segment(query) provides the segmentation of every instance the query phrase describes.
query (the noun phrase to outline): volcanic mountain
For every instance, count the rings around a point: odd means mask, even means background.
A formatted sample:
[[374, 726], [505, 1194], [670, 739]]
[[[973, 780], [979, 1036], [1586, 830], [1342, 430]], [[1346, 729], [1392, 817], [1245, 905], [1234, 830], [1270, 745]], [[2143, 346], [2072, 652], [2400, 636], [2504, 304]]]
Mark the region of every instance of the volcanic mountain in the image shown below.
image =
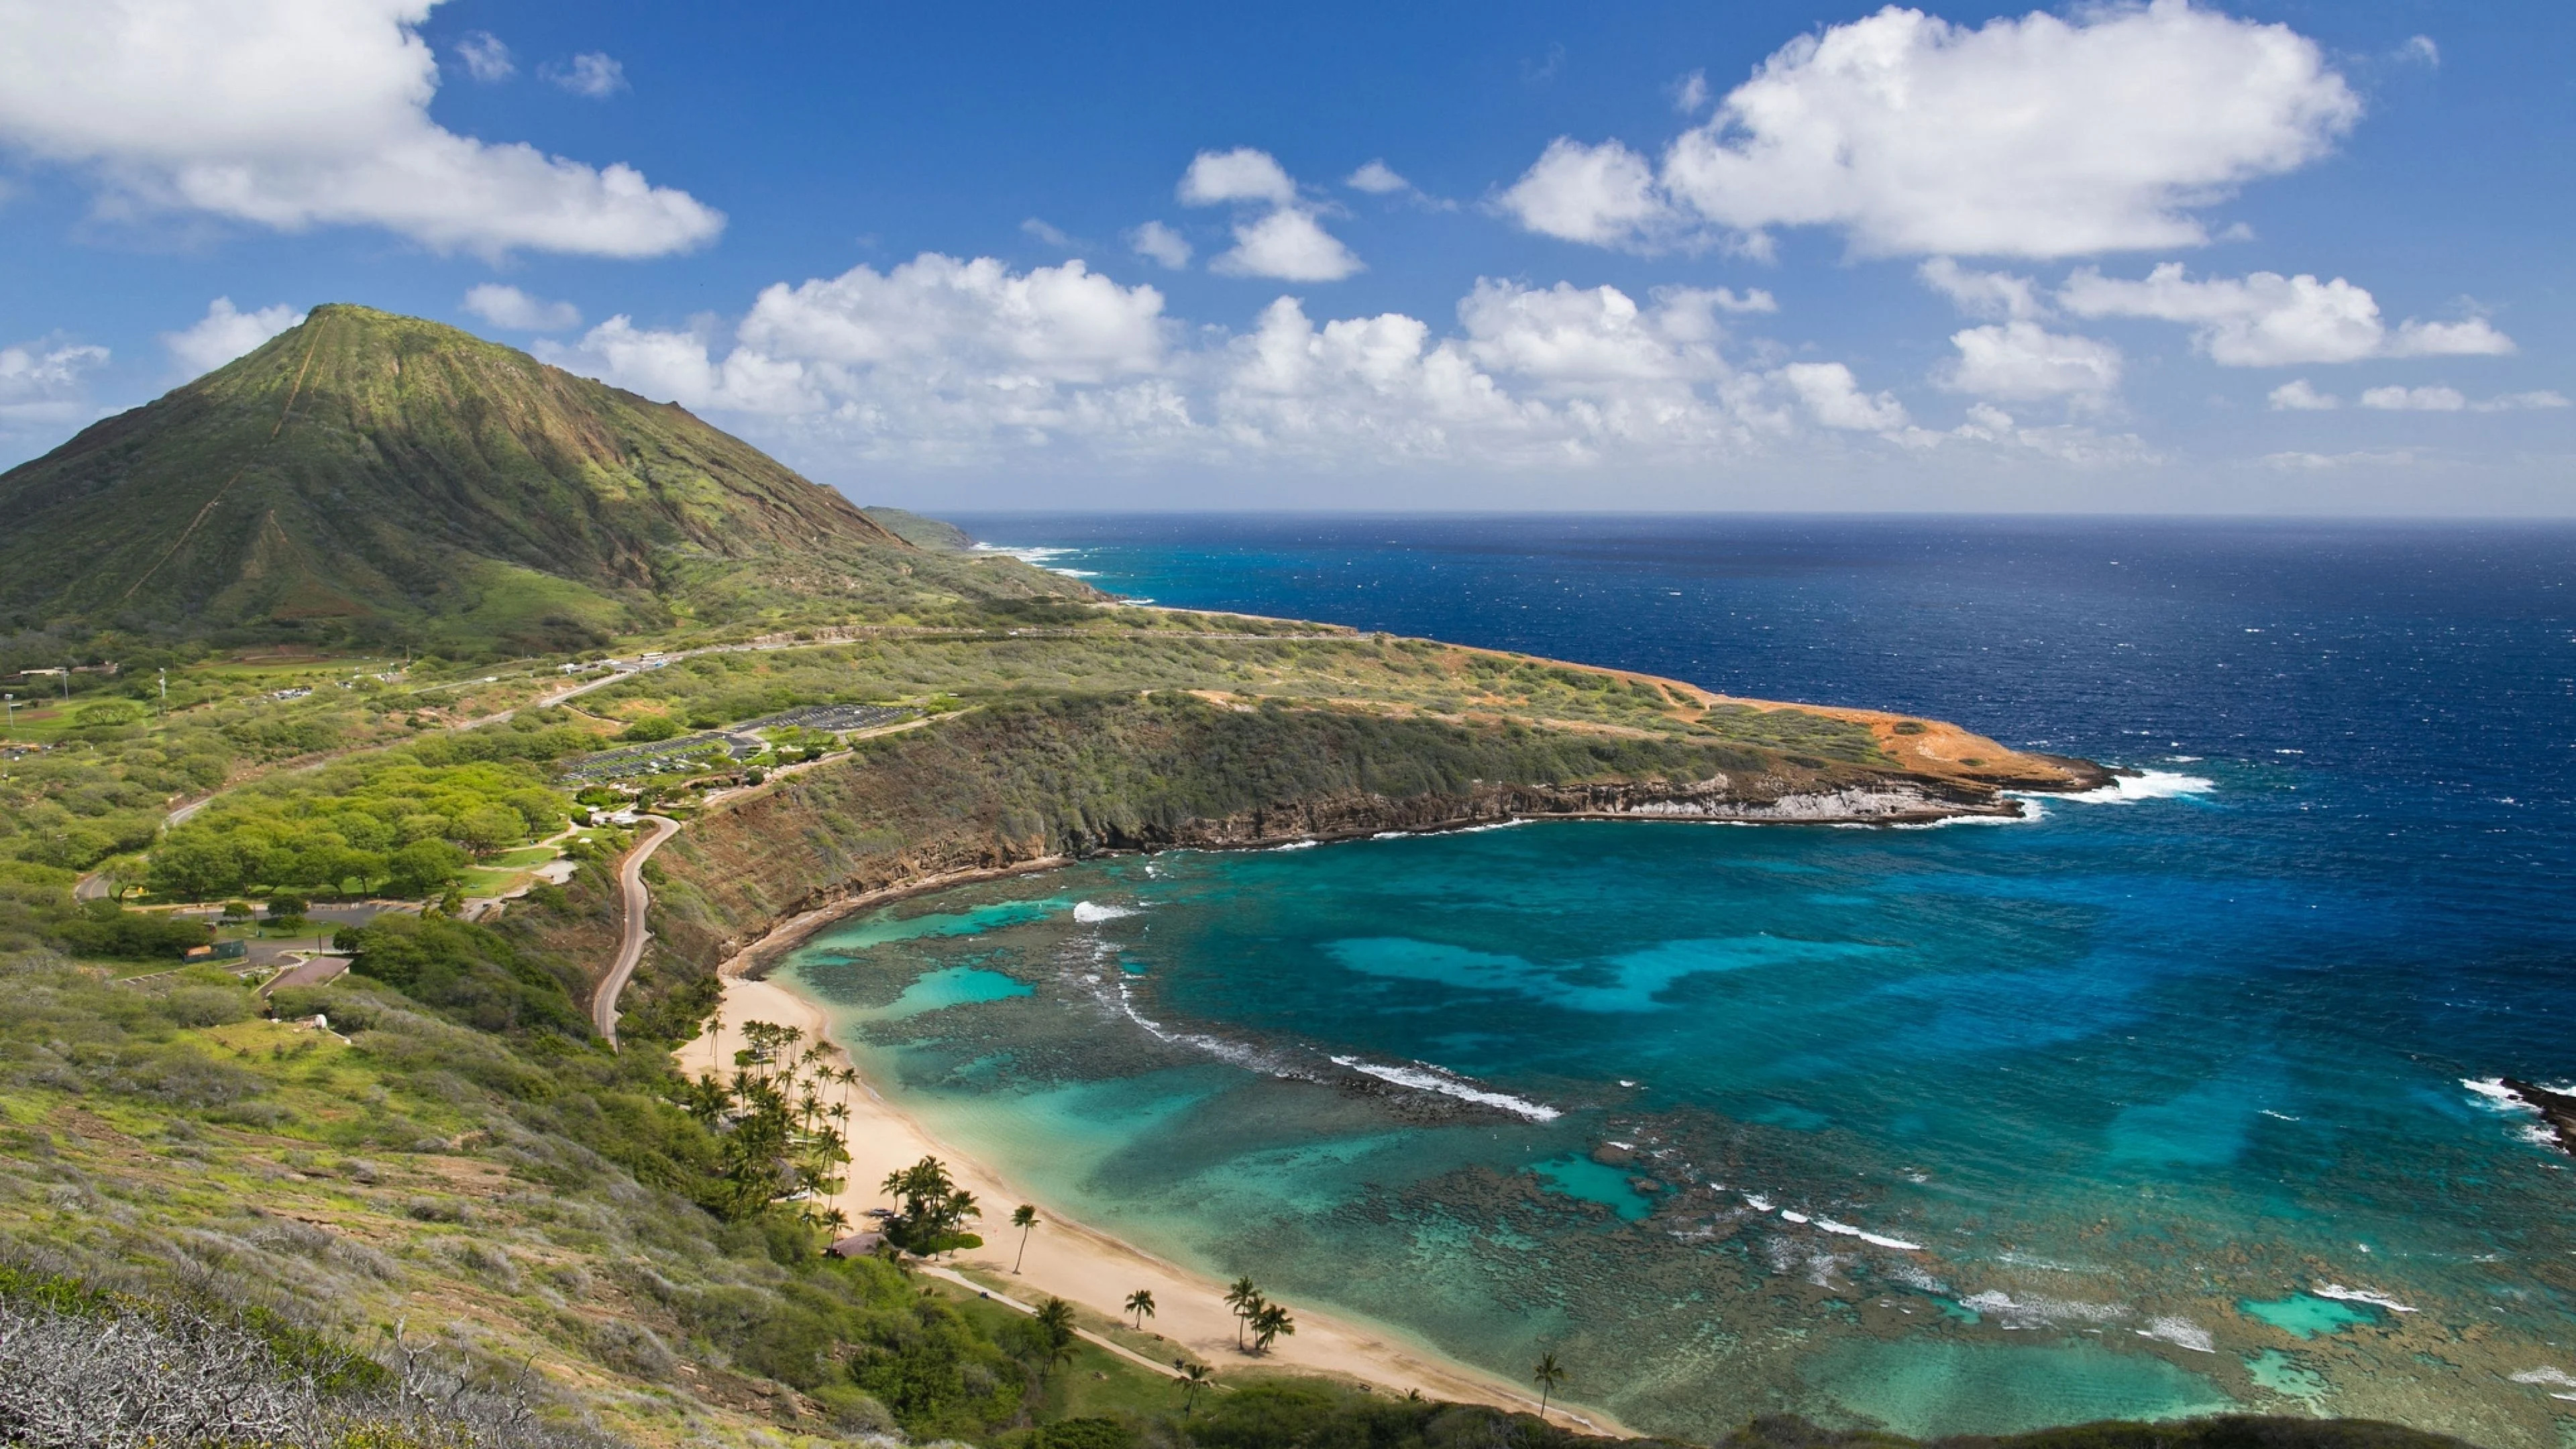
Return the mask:
[[349, 305], [326, 305], [253, 352], [146, 405], [96, 424], [50, 454], [0, 475], [0, 626], [70, 622], [155, 632], [463, 643], [519, 651], [584, 647], [616, 634], [753, 617], [927, 617], [1019, 599], [1098, 597], [1081, 584], [1000, 557], [918, 549], [841, 497], [679, 408], [585, 379], [442, 324]]

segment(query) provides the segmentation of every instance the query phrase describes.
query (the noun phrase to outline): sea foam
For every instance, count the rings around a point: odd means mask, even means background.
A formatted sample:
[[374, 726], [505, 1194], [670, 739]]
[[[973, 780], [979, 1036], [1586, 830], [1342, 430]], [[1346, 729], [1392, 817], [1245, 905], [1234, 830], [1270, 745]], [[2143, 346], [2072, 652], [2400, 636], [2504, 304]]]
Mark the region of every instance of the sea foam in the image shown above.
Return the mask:
[[2093, 790], [2052, 797], [2075, 802], [2125, 804], [2209, 793], [2215, 789], [2215, 782], [2209, 778], [2173, 771], [2148, 769], [2135, 776], [2123, 775], [2115, 777], [2111, 784]]
[[1394, 1084], [1429, 1091], [1500, 1109], [1534, 1122], [1552, 1121], [1563, 1115], [1559, 1109], [1508, 1094], [1477, 1087], [1429, 1064], [1393, 1066], [1367, 1062], [1354, 1056], [1334, 1056], [1330, 1059], [1336, 1064]]
[[1101, 904], [1086, 900], [1077, 903], [1073, 909], [1073, 919], [1078, 923], [1093, 924], [1139, 914], [1135, 908]]
[[2365, 1304], [2401, 1314], [2411, 1314], [2419, 1310], [2404, 1304], [2385, 1294], [2370, 1290], [2329, 1283], [2312, 1287], [2309, 1291], [2316, 1297]]

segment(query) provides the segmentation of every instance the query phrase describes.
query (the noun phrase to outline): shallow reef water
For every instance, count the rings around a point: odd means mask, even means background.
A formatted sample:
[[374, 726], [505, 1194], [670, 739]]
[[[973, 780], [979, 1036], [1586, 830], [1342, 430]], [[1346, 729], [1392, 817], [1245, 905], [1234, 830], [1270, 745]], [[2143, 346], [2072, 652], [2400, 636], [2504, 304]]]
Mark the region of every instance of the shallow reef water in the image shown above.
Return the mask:
[[2510, 1449], [2555, 1449], [2575, 1434], [2576, 1174], [2477, 1082], [2576, 1074], [2569, 741], [2576, 739], [2575, 533], [2100, 525], [1698, 524], [1024, 520], [986, 536], [1074, 548], [1104, 584], [1182, 602], [1316, 616], [1654, 670], [1745, 693], [1882, 703], [2138, 770], [2122, 789], [2036, 804], [2026, 822], [1905, 831], [1568, 822], [1287, 851], [1113, 858], [911, 901], [820, 934], [783, 968], [836, 1013], [838, 1034], [905, 1107], [1071, 1213], [1224, 1278], [1250, 1271], [1276, 1296], [1362, 1316], [1507, 1376], [1551, 1349], [1574, 1373], [1568, 1392], [1643, 1429], [1704, 1438], [1761, 1411], [1936, 1435], [2240, 1407], [2390, 1418]]

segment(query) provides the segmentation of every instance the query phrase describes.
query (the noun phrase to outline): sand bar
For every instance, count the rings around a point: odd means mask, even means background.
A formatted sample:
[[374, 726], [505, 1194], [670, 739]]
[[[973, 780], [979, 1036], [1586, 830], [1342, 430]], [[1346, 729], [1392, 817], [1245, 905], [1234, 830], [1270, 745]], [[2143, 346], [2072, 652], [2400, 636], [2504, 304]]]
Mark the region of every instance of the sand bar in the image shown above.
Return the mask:
[[[1537, 1398], [1492, 1375], [1376, 1329], [1292, 1304], [1297, 1330], [1259, 1357], [1237, 1351], [1237, 1322], [1222, 1300], [1224, 1285], [1080, 1224], [932, 1135], [863, 1080], [863, 1091], [850, 1098], [848, 1187], [834, 1202], [857, 1223], [866, 1208], [892, 1205], [875, 1190], [887, 1175], [926, 1156], [937, 1156], [988, 1211], [977, 1227], [989, 1246], [959, 1255], [958, 1267], [1009, 1274], [1019, 1235], [1006, 1222], [1012, 1204], [1033, 1203], [1042, 1217], [1010, 1293], [1024, 1300], [1052, 1294], [1111, 1318], [1137, 1289], [1151, 1290], [1159, 1311], [1147, 1326], [1207, 1361], [1220, 1372], [1251, 1367], [1298, 1370], [1355, 1380], [1400, 1395], [1412, 1390], [1435, 1399], [1491, 1404], [1518, 1411], [1536, 1411]], [[695, 1077], [742, 1046], [741, 1025], [755, 1020], [801, 1028], [809, 1039], [828, 1037], [828, 1018], [819, 1005], [777, 981], [746, 979], [740, 971], [762, 967], [767, 953], [746, 953], [723, 967], [722, 1040], [702, 1035], [675, 1053], [682, 1068]], [[1549, 1416], [1596, 1433], [1629, 1434], [1611, 1415], [1556, 1399]]]

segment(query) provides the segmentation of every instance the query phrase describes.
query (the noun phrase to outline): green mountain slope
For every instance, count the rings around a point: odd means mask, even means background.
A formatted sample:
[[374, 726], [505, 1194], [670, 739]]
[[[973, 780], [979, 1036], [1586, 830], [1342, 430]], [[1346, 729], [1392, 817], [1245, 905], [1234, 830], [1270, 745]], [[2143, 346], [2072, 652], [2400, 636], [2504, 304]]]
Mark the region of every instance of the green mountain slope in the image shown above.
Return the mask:
[[889, 506], [868, 506], [862, 510], [870, 519], [907, 542], [924, 549], [945, 552], [960, 552], [972, 549], [978, 540], [955, 524]]
[[1013, 564], [942, 556], [907, 544], [840, 497], [686, 412], [570, 374], [441, 324], [333, 304], [251, 353], [145, 406], [97, 424], [51, 454], [0, 475], [0, 625], [64, 623], [165, 632], [429, 642], [514, 650], [581, 648], [617, 634], [762, 616], [788, 619], [827, 602], [835, 618], [912, 616], [1029, 597], [1087, 595], [1080, 585]]

